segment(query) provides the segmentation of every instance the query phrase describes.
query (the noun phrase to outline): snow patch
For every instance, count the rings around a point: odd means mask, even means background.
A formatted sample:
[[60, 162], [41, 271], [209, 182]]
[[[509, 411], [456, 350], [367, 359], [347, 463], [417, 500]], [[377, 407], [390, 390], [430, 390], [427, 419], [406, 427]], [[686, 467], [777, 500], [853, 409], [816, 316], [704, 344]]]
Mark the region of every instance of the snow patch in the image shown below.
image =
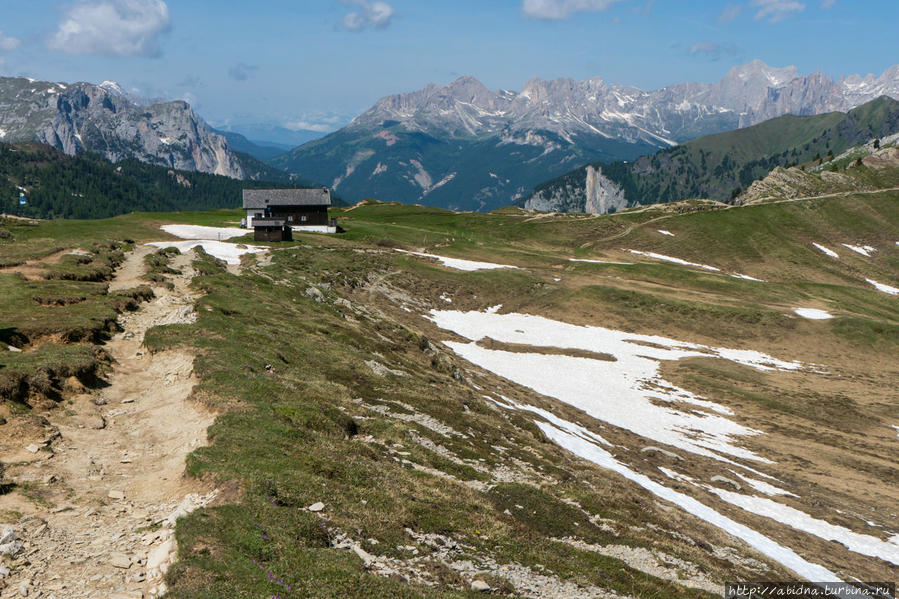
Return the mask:
[[837, 541], [852, 551], [859, 554], [882, 559], [891, 563], [899, 565], [899, 546], [872, 536], [858, 533], [813, 517], [799, 510], [766, 498], [746, 495], [714, 487], [708, 487], [708, 490], [727, 502], [751, 513], [769, 518], [796, 529], [829, 541]]
[[792, 308], [793, 312], [802, 317], [807, 319], [818, 320], [824, 320], [833, 318], [833, 316], [824, 310], [809, 308]]
[[397, 252], [435, 259], [440, 261], [445, 266], [464, 271], [490, 270], [495, 269], [519, 269], [515, 266], [475, 261], [454, 258], [450, 258], [422, 252], [415, 252], [397, 249]]
[[195, 240], [214, 240], [218, 241], [243, 236], [248, 234], [247, 229], [235, 228], [222, 228], [192, 225], [188, 225], [171, 224], [160, 226], [162, 230], [169, 234], [182, 239]]
[[652, 252], [646, 252], [635, 250], [630, 250], [629, 248], [628, 252], [633, 254], [640, 255], [660, 260], [674, 263], [682, 265], [696, 267], [707, 270], [716, 272], [720, 272], [720, 269], [712, 266], [689, 262], [681, 259], [660, 254]]
[[822, 566], [807, 561], [790, 548], [781, 545], [758, 532], [723, 515], [692, 497], [666, 487], [639, 473], [633, 471], [599, 446], [587, 435], [588, 431], [574, 424], [568, 423], [562, 427], [542, 422], [534, 422], [548, 438], [567, 450], [604, 468], [614, 471], [652, 493], [661, 499], [671, 502], [691, 514], [740, 539], [767, 557], [779, 563], [805, 579], [824, 582], [840, 582], [839, 578], [832, 572]]
[[822, 252], [831, 257], [836, 259], [840, 258], [838, 254], [828, 248], [817, 243], [812, 243], [812, 245]]
[[757, 282], [767, 282], [765, 281], [748, 275], [736, 273], [734, 274], [730, 274], [731, 277], [736, 278]]
[[893, 287], [885, 284], [879, 283], [871, 279], [866, 279], [867, 282], [872, 285], [878, 290], [885, 293], [892, 295], [899, 295], [899, 288]]
[[671, 232], [666, 230], [658, 230], [658, 234], [659, 233], [666, 236], [676, 237], [674, 236], [676, 235]]
[[601, 264], [626, 265], [632, 265], [633, 263], [620, 262], [612, 261], [599, 260], [595, 259], [580, 259], [570, 258], [569, 261], [574, 262], [579, 262]]
[[2, 139], [6, 137], [7, 133], [7, 131], [1, 128], [0, 129], [0, 139]]
[[214, 257], [224, 261], [228, 264], [235, 265], [240, 264], [240, 257], [245, 254], [252, 253], [260, 253], [268, 250], [268, 246], [238, 246], [237, 244], [208, 240], [193, 240], [189, 241], [171, 241], [153, 242], [146, 245], [162, 248], [174, 247], [183, 253], [185, 253], [197, 247], [202, 247], [204, 251]]
[[857, 246], [843, 243], [842, 245], [847, 248], [853, 251], [866, 257], [870, 257], [871, 253], [875, 252], [877, 249], [870, 246]]
[[[761, 370], [798, 370], [804, 366], [798, 362], [786, 362], [758, 352], [709, 347], [658, 336], [633, 334], [601, 327], [573, 325], [536, 316], [514, 313], [507, 314], [432, 310], [429, 317], [438, 327], [458, 333], [472, 342], [444, 341], [454, 352], [471, 362], [519, 384], [583, 410], [591, 416], [649, 439], [721, 461], [732, 463], [726, 456], [764, 462], [768, 460], [734, 443], [736, 437], [761, 434], [732, 420], [733, 412], [728, 408], [678, 387], [663, 379], [659, 373], [659, 361], [692, 357], [718, 357]], [[488, 349], [475, 343], [486, 336], [503, 343], [584, 350], [615, 356], [614, 361], [538, 353], [522, 353]]]
[[774, 486], [768, 483], [749, 478], [733, 470], [729, 471], [740, 478], [755, 490], [770, 496], [786, 496], [797, 497], [799, 496]]

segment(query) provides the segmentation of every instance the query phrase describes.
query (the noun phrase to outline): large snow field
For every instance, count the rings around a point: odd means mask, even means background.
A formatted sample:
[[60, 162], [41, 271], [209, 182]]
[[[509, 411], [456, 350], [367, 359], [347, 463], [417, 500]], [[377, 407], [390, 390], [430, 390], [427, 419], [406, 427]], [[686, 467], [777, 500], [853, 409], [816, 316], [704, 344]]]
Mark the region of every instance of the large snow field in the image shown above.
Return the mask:
[[394, 251], [439, 260], [444, 266], [455, 269], [465, 271], [489, 270], [494, 269], [518, 269], [518, 267], [514, 266], [452, 258], [426, 253], [409, 251], [398, 249]]
[[221, 241], [250, 234], [249, 230], [238, 228], [223, 228], [192, 225], [170, 224], [159, 227], [164, 231], [172, 235], [181, 239], [196, 240], [210, 240]]
[[[578, 326], [524, 314], [499, 314], [495, 311], [469, 312], [431, 310], [430, 317], [438, 326], [467, 338], [472, 342], [444, 342], [455, 352], [471, 362], [517, 383], [581, 409], [596, 418], [650, 439], [701, 455], [732, 463], [726, 456], [765, 462], [769, 460], [734, 444], [734, 437], [759, 434], [731, 419], [732, 412], [729, 408], [695, 395], [662, 379], [659, 374], [659, 361], [692, 357], [718, 357], [761, 370], [796, 370], [803, 367], [802, 363], [783, 361], [759, 352], [709, 347], [654, 335], [638, 335], [595, 326]], [[537, 353], [523, 353], [486, 349], [475, 343], [486, 336], [500, 342], [545, 347], [580, 349], [614, 356], [614, 361]]]
[[[580, 426], [566, 421], [539, 409], [515, 404], [506, 405], [493, 400], [507, 409], [524, 410], [536, 413], [544, 417], [550, 416], [550, 422], [534, 421], [549, 439], [565, 449], [604, 468], [614, 471], [660, 498], [674, 504], [695, 516], [742, 540], [761, 553], [786, 567], [807, 580], [822, 582], [839, 582], [839, 578], [827, 568], [807, 561], [792, 550], [758, 532], [723, 515], [692, 497], [669, 488], [631, 469], [602, 448], [599, 443], [607, 444], [601, 438]], [[685, 476], [686, 481], [692, 480]]]
[[265, 246], [238, 246], [237, 244], [206, 240], [191, 240], [189, 241], [171, 241], [153, 242], [146, 244], [159, 248], [163, 248], [174, 247], [183, 253], [187, 252], [198, 246], [202, 247], [204, 251], [214, 257], [222, 260], [229, 264], [236, 265], [240, 263], [240, 258], [243, 254], [264, 252], [269, 248]]

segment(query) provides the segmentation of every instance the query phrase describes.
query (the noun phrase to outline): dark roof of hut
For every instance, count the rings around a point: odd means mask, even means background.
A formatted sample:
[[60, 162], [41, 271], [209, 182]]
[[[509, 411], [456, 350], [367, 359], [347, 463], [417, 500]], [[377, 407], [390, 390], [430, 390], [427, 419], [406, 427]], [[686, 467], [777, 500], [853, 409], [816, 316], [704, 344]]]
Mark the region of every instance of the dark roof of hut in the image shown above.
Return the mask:
[[326, 188], [303, 188], [301, 189], [263, 189], [243, 190], [243, 209], [262, 209], [268, 206], [331, 206], [330, 190]]

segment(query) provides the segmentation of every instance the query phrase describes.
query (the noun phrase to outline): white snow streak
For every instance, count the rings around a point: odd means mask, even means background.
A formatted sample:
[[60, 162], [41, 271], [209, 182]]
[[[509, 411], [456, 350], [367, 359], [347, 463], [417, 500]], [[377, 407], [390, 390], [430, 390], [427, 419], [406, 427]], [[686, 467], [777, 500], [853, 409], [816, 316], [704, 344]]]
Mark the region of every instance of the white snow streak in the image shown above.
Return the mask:
[[632, 265], [632, 263], [621, 262], [613, 261], [609, 261], [593, 259], [583, 259], [569, 258], [568, 260], [572, 262], [579, 262], [601, 264], [626, 265]]
[[878, 290], [885, 293], [892, 295], [899, 295], [899, 289], [885, 284], [879, 283], [871, 279], [866, 279], [867, 282], [872, 285]]
[[397, 252], [435, 259], [439, 260], [444, 266], [464, 271], [490, 270], [493, 269], [518, 269], [518, 267], [514, 266], [452, 258], [445, 257], [427, 253], [409, 251], [396, 249]]
[[808, 308], [792, 308], [793, 312], [802, 317], [807, 319], [820, 320], [824, 320], [833, 318], [833, 316], [827, 312], [823, 310]]
[[870, 254], [876, 251], [876, 249], [870, 246], [857, 246], [843, 243], [842, 245], [847, 248], [853, 251], [866, 257], [870, 257]]
[[835, 252], [826, 247], [823, 246], [817, 243], [812, 243], [812, 245], [822, 252], [831, 257], [837, 259], [839, 258], [839, 255]]
[[728, 518], [693, 498], [664, 486], [641, 474], [635, 472], [614, 458], [611, 454], [599, 447], [584, 434], [590, 432], [569, 422], [566, 427], [558, 427], [542, 422], [536, 422], [537, 426], [552, 440], [569, 451], [600, 466], [616, 472], [659, 497], [676, 505], [695, 516], [742, 540], [761, 553], [788, 568], [805, 579], [820, 582], [840, 582], [839, 578], [824, 567], [807, 561], [790, 549], [755, 531], [746, 526]]
[[633, 254], [640, 255], [660, 260], [674, 263], [682, 265], [696, 267], [710, 271], [719, 272], [720, 269], [712, 266], [690, 262], [677, 258], [651, 252], [644, 252], [636, 250], [630, 250], [629, 248], [628, 252]]
[[658, 234], [659, 233], [666, 236], [676, 237], [674, 236], [676, 235], [671, 232], [666, 230], [658, 230]]
[[728, 502], [754, 514], [766, 517], [796, 529], [829, 541], [837, 541], [853, 552], [881, 559], [899, 565], [899, 546], [872, 536], [854, 532], [848, 529], [813, 517], [799, 510], [766, 498], [746, 495], [714, 487], [708, 487], [708, 490]]

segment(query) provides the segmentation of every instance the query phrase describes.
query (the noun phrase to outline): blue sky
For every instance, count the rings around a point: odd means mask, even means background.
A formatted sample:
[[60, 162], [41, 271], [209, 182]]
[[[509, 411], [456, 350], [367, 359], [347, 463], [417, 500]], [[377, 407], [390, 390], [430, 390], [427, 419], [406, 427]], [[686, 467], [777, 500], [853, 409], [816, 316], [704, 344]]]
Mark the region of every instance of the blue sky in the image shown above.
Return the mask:
[[773, 66], [796, 65], [802, 74], [819, 70], [830, 76], [879, 73], [899, 61], [895, 27], [899, 20], [898, 0], [711, 0], [691, 2], [668, 0], [264, 0], [3, 0], [0, 9], [0, 74], [63, 81], [116, 81], [144, 96], [188, 100], [212, 123], [264, 122], [325, 130], [338, 127], [385, 95], [421, 88], [429, 82], [445, 83], [461, 75], [473, 75], [492, 88], [520, 89], [529, 78], [590, 77], [652, 89], [684, 81], [717, 81], [730, 67], [758, 58]]

